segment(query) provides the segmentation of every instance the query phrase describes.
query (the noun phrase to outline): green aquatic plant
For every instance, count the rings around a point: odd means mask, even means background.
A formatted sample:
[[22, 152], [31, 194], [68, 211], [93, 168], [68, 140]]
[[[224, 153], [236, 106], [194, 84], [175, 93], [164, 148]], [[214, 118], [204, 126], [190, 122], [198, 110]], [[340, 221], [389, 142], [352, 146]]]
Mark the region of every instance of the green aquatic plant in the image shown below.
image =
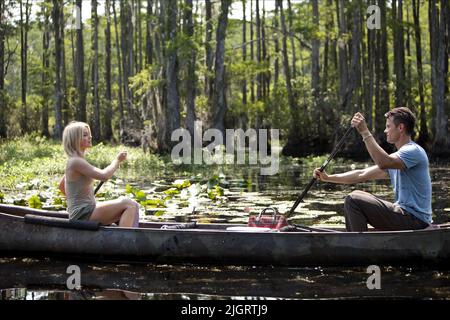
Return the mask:
[[176, 180], [172, 183], [172, 187], [179, 189], [182, 189], [187, 188], [191, 186], [191, 181], [188, 179], [184, 179], [186, 180], [178, 179], [180, 180]]
[[40, 197], [37, 195], [32, 195], [28, 200], [28, 206], [32, 208], [38, 209], [42, 209], [42, 203]]
[[214, 200], [215, 200], [219, 197], [223, 196], [224, 194], [224, 189], [218, 185], [216, 185], [212, 188], [207, 190], [209, 191], [207, 192], [209, 199]]

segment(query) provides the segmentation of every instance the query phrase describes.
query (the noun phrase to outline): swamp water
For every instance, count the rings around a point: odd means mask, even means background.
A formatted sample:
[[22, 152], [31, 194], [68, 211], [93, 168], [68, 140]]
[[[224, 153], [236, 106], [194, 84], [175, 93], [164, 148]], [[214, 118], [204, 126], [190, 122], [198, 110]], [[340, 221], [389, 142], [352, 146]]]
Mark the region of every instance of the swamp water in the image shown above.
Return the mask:
[[[23, 300], [61, 299], [69, 300], [92, 299], [98, 300], [111, 299], [165, 300], [174, 299], [199, 300], [232, 299], [367, 299], [378, 298], [401, 299], [450, 299], [450, 272], [446, 267], [402, 266], [380, 266], [380, 289], [369, 289], [367, 282], [372, 273], [367, 270], [368, 266], [354, 267], [314, 267], [302, 268], [259, 266], [217, 266], [141, 264], [137, 265], [89, 263], [76, 261], [63, 261], [44, 258], [43, 259], [18, 258], [0, 258], [0, 300], [18, 299]], [[141, 219], [148, 221], [176, 221], [231, 222], [242, 223], [247, 221], [249, 213], [258, 213], [267, 206], [276, 206], [280, 212], [287, 212], [311, 177], [312, 167], [293, 162], [281, 167], [278, 176], [261, 176], [258, 169], [241, 170], [237, 173], [226, 173], [218, 177], [222, 191], [211, 197], [196, 196], [195, 183], [166, 202], [164, 207], [147, 208], [141, 214]], [[392, 202], [393, 197], [389, 180], [360, 184], [356, 186], [335, 185], [318, 183], [312, 188], [293, 216], [292, 222], [306, 225], [330, 227], [343, 225], [343, 202], [346, 194], [356, 189], [365, 190]], [[450, 165], [435, 164], [431, 168], [433, 187], [433, 218], [436, 223], [448, 222], [450, 218]], [[125, 181], [157, 199], [161, 190], [166, 190], [170, 184], [163, 182], [189, 178], [184, 175], [151, 182], [143, 181]], [[78, 265], [81, 271], [81, 288], [77, 290], [67, 290], [66, 282], [69, 276], [67, 269], [69, 265]], [[339, 172], [364, 167], [365, 163], [333, 165], [333, 172]]]

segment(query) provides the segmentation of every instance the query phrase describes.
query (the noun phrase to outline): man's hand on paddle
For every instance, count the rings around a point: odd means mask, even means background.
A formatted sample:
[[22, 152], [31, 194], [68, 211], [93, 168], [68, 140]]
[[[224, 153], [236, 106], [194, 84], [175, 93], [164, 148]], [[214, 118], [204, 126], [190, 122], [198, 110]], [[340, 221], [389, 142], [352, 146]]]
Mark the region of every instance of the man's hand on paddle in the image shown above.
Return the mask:
[[352, 127], [355, 127], [360, 134], [366, 133], [369, 132], [364, 116], [361, 113], [357, 112], [352, 119], [351, 122]]
[[326, 182], [327, 182], [328, 176], [325, 172], [321, 172], [318, 167], [314, 170], [313, 177], [321, 181]]

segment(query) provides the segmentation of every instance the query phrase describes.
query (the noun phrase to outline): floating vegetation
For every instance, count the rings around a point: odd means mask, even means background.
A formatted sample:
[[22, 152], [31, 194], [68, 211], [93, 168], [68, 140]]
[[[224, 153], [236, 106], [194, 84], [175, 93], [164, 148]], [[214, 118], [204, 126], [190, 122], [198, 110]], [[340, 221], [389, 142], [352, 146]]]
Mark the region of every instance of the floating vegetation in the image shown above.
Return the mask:
[[[280, 213], [287, 213], [310, 179], [313, 168], [317, 167], [325, 160], [327, 156], [314, 156], [298, 159], [281, 157], [279, 174], [272, 176], [261, 176], [259, 169], [251, 166], [242, 166], [174, 165], [168, 157], [145, 154], [138, 148], [125, 148], [128, 152], [128, 159], [116, 173], [114, 177], [105, 183], [96, 195], [98, 202], [126, 196], [140, 202], [141, 221], [189, 221], [247, 223], [249, 215], [257, 215], [266, 207], [276, 207]], [[58, 189], [58, 184], [63, 174], [66, 159], [59, 143], [44, 139], [24, 138], [2, 143], [0, 150], [0, 202], [50, 210], [64, 210], [66, 206], [66, 199]], [[343, 205], [345, 196], [354, 190], [358, 189], [370, 192], [389, 201], [393, 201], [393, 194], [389, 179], [354, 185], [340, 185], [318, 182], [308, 193], [289, 220], [313, 226], [321, 225], [343, 227], [345, 223], [343, 215]], [[431, 174], [442, 178], [433, 179], [433, 218], [437, 223], [448, 222], [450, 209], [448, 195], [448, 176], [441, 173], [448, 168], [431, 167]], [[122, 147], [99, 144], [92, 148], [87, 156], [89, 162], [99, 167], [106, 167]], [[326, 171], [333, 172], [343, 172], [350, 169], [352, 164], [357, 168], [367, 167], [368, 163], [356, 163], [335, 158]]]

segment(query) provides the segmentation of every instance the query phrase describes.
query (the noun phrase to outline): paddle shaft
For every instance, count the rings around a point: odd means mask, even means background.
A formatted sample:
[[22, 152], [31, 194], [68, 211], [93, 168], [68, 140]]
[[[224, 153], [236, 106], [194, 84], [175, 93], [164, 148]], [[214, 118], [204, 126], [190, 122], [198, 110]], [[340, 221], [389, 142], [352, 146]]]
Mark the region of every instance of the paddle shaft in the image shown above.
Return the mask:
[[104, 183], [104, 181], [101, 181], [97, 186], [95, 189], [94, 194], [94, 195], [97, 194], [97, 193], [101, 187]]
[[[332, 152], [328, 158], [322, 165], [319, 170], [319, 171], [323, 172], [330, 161], [331, 161], [341, 148], [346, 138], [350, 133], [354, 127], [350, 126], [345, 133]], [[291, 216], [297, 207], [306, 195], [309, 190], [315, 183], [317, 179], [313, 177], [298, 198], [286, 216], [287, 217]]]

